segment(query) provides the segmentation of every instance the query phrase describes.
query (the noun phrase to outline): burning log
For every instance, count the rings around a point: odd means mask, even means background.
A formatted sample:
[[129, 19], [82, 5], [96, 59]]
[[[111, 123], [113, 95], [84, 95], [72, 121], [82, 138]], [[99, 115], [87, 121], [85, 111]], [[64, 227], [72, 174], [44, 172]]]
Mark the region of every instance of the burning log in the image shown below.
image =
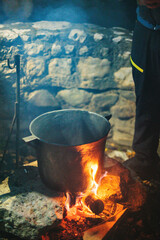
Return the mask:
[[104, 204], [102, 200], [98, 199], [94, 193], [92, 193], [88, 195], [85, 199], [85, 203], [90, 210], [97, 215], [101, 213], [104, 209]]

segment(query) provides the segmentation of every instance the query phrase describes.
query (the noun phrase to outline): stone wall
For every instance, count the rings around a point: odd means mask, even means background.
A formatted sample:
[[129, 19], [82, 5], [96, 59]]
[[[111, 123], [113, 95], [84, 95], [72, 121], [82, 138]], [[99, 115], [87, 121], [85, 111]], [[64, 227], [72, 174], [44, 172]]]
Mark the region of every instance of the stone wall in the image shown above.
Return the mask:
[[104, 115], [112, 114], [110, 137], [111, 141], [117, 144], [131, 146], [134, 128], [135, 106], [134, 84], [133, 84], [131, 68], [129, 59], [130, 55], [132, 39], [132, 32], [122, 28], [106, 28], [90, 24], [72, 24], [68, 22], [53, 22], [42, 21], [31, 23], [23, 23], [1, 24], [0, 29], [0, 109], [1, 113], [0, 118], [0, 140], [6, 138], [13, 114], [14, 110], [15, 93], [16, 85], [16, 74], [15, 69], [12, 70], [7, 67], [7, 57], [12, 61], [15, 54], [21, 54], [21, 136], [26, 135], [30, 121], [40, 114], [49, 111], [60, 109], [73, 108], [84, 109]]

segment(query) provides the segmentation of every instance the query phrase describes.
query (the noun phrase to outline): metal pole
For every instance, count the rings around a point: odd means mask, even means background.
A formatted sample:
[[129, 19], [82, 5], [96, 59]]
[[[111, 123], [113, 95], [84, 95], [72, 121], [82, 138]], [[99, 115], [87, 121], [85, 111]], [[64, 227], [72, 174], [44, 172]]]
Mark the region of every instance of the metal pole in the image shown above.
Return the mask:
[[14, 69], [16, 67], [17, 80], [16, 81], [16, 99], [15, 106], [14, 115], [11, 126], [7, 141], [5, 146], [2, 159], [0, 163], [0, 165], [2, 164], [5, 158], [6, 153], [10, 138], [13, 131], [13, 128], [16, 121], [16, 167], [18, 167], [19, 163], [19, 148], [20, 126], [20, 55], [15, 55], [14, 59], [15, 61], [13, 65], [11, 65], [9, 59], [8, 60], [8, 66], [10, 69]]
[[19, 163], [19, 141], [20, 133], [19, 135], [20, 131], [20, 55], [15, 55], [15, 63], [17, 76], [16, 89], [16, 104], [15, 102], [16, 110], [16, 167], [18, 167]]

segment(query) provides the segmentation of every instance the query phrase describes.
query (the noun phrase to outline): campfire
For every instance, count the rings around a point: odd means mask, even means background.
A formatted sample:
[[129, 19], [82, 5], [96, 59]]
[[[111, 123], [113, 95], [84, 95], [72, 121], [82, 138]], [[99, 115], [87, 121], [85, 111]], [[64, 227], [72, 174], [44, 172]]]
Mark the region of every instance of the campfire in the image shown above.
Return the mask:
[[66, 194], [66, 204], [65, 204], [67, 212], [66, 214], [67, 218], [72, 219], [73, 219], [78, 216], [93, 217], [94, 217], [93, 213], [94, 214], [98, 215], [103, 212], [104, 208], [104, 204], [103, 200], [101, 200], [100, 196], [97, 192], [102, 178], [108, 173], [106, 172], [103, 174], [99, 180], [99, 183], [95, 182], [97, 181], [95, 180], [98, 167], [97, 163], [96, 165], [92, 165], [90, 170], [88, 174], [89, 174], [91, 180], [90, 181], [91, 183], [89, 187], [87, 188], [86, 192], [82, 192], [77, 195], [79, 196], [74, 196], [68, 192]]
[[[101, 240], [105, 235], [109, 234], [114, 225], [118, 224], [119, 220], [123, 217], [128, 209], [134, 211], [140, 208], [144, 202], [145, 198], [145, 193], [143, 188], [139, 182], [135, 180], [130, 176], [130, 172], [126, 169], [118, 162], [112, 159], [106, 158], [106, 163], [107, 167], [104, 170], [98, 181], [96, 181], [96, 176], [98, 168], [97, 164], [91, 164], [91, 166], [88, 170], [88, 174], [90, 178], [90, 183], [86, 191], [75, 194], [67, 192], [65, 193], [64, 210], [64, 217], [62, 221], [58, 227], [42, 236], [42, 240], [46, 240], [63, 239], [67, 240], [76, 239], [86, 240], [93, 239], [97, 239]], [[134, 195], [136, 191], [136, 200]]]
[[[95, 113], [82, 110], [63, 110], [50, 112], [41, 115], [32, 121], [30, 125], [30, 129], [32, 136], [27, 137], [24, 141], [34, 144], [37, 154], [38, 165], [40, 176], [46, 186], [55, 191], [63, 192], [65, 194], [63, 219], [56, 229], [42, 236], [42, 240], [64, 239], [66, 240], [81, 239], [85, 240], [90, 239], [91, 235], [96, 235], [96, 239], [102, 239], [116, 223], [121, 216], [125, 213], [128, 208], [136, 209], [143, 204], [144, 197], [141, 185], [131, 177], [129, 171], [116, 161], [112, 159], [105, 159], [104, 153], [106, 140], [110, 127], [109, 120]], [[136, 191], [136, 200], [133, 192]], [[103, 165], [106, 161], [106, 166]]]

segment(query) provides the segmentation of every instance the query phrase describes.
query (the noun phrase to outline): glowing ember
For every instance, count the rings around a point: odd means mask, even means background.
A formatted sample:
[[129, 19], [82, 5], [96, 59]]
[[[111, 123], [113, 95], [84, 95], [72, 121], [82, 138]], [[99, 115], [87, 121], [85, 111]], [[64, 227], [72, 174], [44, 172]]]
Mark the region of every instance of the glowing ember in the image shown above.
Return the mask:
[[49, 236], [46, 234], [44, 237], [42, 234], [41, 239], [44, 240], [50, 240]]

